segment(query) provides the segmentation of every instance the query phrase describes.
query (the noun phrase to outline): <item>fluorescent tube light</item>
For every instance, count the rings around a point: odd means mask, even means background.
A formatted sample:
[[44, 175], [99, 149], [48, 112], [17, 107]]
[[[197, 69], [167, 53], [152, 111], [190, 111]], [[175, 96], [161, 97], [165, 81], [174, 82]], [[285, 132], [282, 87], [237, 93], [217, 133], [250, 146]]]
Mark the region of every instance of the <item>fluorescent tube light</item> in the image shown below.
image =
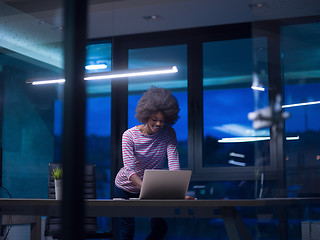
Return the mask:
[[117, 71], [112, 71], [108, 73], [102, 74], [97, 74], [93, 75], [93, 74], [84, 78], [86, 80], [101, 80], [105, 79], [124, 78], [128, 77], [145, 76], [154, 75], [165, 74], [174, 73], [178, 72], [178, 67], [174, 66], [170, 68], [162, 68], [142, 69], [129, 70]]
[[56, 79], [52, 80], [46, 80], [40, 81], [26, 82], [28, 83], [32, 83], [32, 85], [40, 85], [49, 84], [64, 83], [65, 81], [65, 79]]
[[237, 137], [233, 138], [223, 138], [220, 140], [218, 140], [218, 142], [223, 143], [231, 143], [248, 142], [261, 141], [266, 140], [270, 140], [270, 137]]
[[89, 65], [85, 66], [85, 69], [88, 70], [99, 70], [106, 69], [107, 67], [107, 65], [105, 64], [98, 64], [94, 65]]
[[246, 163], [241, 162], [237, 161], [231, 159], [231, 160], [228, 161], [228, 163], [234, 165], [238, 166], [242, 166], [242, 167], [246, 166]]
[[234, 153], [236, 152], [233, 152], [229, 153], [229, 156], [233, 157], [244, 158], [245, 158], [245, 155], [244, 154]]
[[286, 137], [286, 140], [299, 140], [300, 139], [299, 136], [294, 136], [296, 137]]
[[315, 101], [313, 102], [300, 103], [294, 104], [283, 105], [282, 108], [286, 108], [295, 107], [302, 106], [311, 105], [320, 104], [320, 101]]
[[[179, 69], [175, 66], [171, 66], [173, 67], [163, 67], [144, 69], [125, 70], [119, 71], [112, 71], [105, 73], [92, 73], [86, 74], [84, 80], [102, 80], [120, 78], [132, 77], [141, 76], [146, 76], [155, 75], [166, 74], [177, 73]], [[49, 84], [60, 83], [64, 83], [66, 79], [60, 78], [56, 78], [58, 79], [38, 80], [29, 80], [25, 83], [30, 83], [33, 85]]]
[[251, 89], [261, 91], [265, 91], [265, 88], [256, 86], [251, 86]]
[[[249, 142], [262, 141], [266, 140], [270, 140], [270, 137], [237, 137], [233, 138], [223, 138], [217, 141], [220, 143], [232, 143]], [[286, 137], [286, 140], [299, 140], [299, 136], [295, 136], [297, 137]]]

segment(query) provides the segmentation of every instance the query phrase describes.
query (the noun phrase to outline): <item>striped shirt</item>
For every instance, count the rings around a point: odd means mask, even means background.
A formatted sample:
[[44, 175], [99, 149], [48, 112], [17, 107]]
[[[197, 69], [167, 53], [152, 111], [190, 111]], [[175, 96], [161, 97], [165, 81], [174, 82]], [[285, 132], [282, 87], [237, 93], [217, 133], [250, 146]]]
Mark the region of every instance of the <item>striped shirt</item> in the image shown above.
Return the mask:
[[175, 132], [171, 127], [165, 125], [165, 126], [156, 133], [152, 135], [145, 135], [141, 133], [137, 126], [136, 126], [125, 131], [122, 138], [122, 153], [124, 166], [121, 168], [116, 177], [115, 182], [116, 186], [131, 193], [139, 193], [140, 189], [134, 185], [132, 181], [129, 180], [133, 174], [137, 174], [142, 180], [145, 169], [162, 169], [164, 165], [166, 157], [167, 155], [169, 170], [180, 170], [179, 159], [177, 148], [177, 142]]

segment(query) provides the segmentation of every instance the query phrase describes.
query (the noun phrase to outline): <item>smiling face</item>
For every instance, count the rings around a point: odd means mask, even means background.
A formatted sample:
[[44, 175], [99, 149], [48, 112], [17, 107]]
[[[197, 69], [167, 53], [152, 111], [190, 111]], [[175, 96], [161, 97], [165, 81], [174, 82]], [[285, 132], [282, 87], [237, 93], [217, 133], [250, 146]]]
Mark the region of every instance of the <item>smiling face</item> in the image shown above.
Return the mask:
[[147, 133], [150, 135], [157, 133], [163, 127], [165, 123], [165, 118], [162, 112], [159, 112], [152, 114], [149, 118], [146, 124], [147, 129]]

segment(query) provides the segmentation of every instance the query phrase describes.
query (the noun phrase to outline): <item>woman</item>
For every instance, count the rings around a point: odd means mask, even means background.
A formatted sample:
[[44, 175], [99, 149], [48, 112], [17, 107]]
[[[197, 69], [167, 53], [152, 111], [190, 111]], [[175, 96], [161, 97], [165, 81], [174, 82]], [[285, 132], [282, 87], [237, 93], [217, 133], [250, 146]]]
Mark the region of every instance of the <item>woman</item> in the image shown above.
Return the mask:
[[[115, 180], [115, 187], [114, 198], [138, 198], [141, 187], [145, 169], [162, 169], [164, 165], [167, 156], [169, 170], [180, 170], [179, 159], [177, 148], [177, 142], [175, 132], [172, 127], [179, 118], [178, 114], [180, 110], [177, 100], [169, 90], [163, 88], [151, 87], [143, 94], [138, 103], [135, 116], [142, 124], [131, 128], [124, 132], [122, 139], [122, 144], [123, 166], [118, 173]], [[151, 232], [146, 239], [161, 239], [165, 236], [167, 229], [167, 225], [165, 220], [161, 218], [151, 218]], [[120, 218], [120, 239], [133, 239], [134, 235], [134, 218]]]

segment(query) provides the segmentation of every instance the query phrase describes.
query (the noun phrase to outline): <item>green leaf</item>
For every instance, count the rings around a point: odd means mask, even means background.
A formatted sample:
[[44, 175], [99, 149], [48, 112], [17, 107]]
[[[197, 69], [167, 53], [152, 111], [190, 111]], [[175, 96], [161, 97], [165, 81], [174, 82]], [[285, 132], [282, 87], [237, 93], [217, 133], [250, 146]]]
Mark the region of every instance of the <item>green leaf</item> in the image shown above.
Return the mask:
[[58, 167], [54, 169], [53, 169], [51, 173], [55, 180], [57, 180], [62, 179], [63, 173], [62, 168]]

